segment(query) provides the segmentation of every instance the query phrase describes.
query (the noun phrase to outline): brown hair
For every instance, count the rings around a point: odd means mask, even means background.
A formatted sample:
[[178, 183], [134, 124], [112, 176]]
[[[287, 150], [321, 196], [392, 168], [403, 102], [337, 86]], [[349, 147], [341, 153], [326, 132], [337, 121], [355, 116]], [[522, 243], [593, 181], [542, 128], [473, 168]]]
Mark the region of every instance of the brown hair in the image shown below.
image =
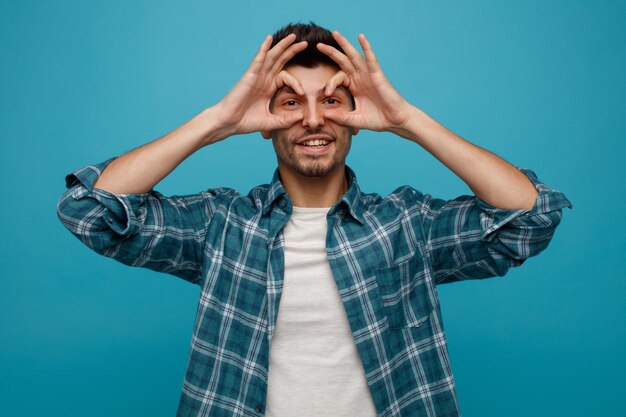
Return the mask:
[[334, 39], [330, 31], [311, 22], [307, 24], [303, 23], [290, 23], [277, 31], [273, 36], [272, 47], [285, 37], [292, 33], [296, 35], [295, 43], [302, 41], [308, 41], [307, 48], [302, 51], [293, 57], [285, 66], [294, 65], [300, 65], [309, 68], [313, 68], [321, 64], [325, 64], [337, 67], [339, 66], [334, 61], [324, 54], [317, 50], [317, 43], [323, 43], [334, 47], [343, 53], [342, 49]]
[[[309, 24], [299, 23], [291, 23], [279, 29], [273, 36], [273, 41], [271, 47], [275, 46], [282, 39], [292, 33], [296, 35], [295, 43], [302, 41], [308, 41], [307, 48], [297, 54], [283, 66], [286, 68], [291, 65], [299, 65], [308, 68], [314, 68], [322, 64], [333, 66], [339, 70], [340, 68], [337, 63], [317, 49], [317, 43], [323, 43], [334, 47], [342, 53], [345, 53], [332, 36], [332, 33], [327, 29], [317, 25], [312, 20]], [[349, 94], [353, 111], [356, 107], [355, 101], [351, 93]]]

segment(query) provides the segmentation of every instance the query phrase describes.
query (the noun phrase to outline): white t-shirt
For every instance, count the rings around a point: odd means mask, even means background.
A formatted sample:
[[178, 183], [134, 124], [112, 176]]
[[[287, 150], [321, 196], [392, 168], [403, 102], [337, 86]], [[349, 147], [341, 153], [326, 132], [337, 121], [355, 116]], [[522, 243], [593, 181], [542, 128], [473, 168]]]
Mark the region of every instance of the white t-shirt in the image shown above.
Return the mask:
[[268, 390], [266, 412], [266, 417], [317, 417], [321, 416], [346, 417], [376, 417], [376, 411], [352, 334], [344, 307], [331, 271], [326, 252], [327, 214], [329, 208], [313, 208], [293, 207], [292, 216], [284, 228], [285, 248], [285, 273], [276, 326], [270, 349]]

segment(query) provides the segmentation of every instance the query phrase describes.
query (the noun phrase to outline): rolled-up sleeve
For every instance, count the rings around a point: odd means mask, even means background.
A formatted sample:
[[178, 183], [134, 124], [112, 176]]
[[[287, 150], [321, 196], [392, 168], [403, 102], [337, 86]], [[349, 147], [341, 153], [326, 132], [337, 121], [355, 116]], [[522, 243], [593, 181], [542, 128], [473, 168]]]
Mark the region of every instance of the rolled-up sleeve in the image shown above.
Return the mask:
[[562, 209], [566, 207], [572, 209], [573, 205], [563, 193], [549, 187], [540, 181], [533, 170], [515, 166], [531, 180], [538, 192], [534, 206], [530, 209], [500, 209], [488, 204], [476, 196], [465, 195], [449, 200], [434, 198], [428, 194], [416, 193], [422, 213], [420, 220], [426, 241], [425, 245], [431, 261], [436, 283], [440, 284], [469, 279], [475, 279], [502, 276], [512, 267], [520, 266], [525, 260], [542, 252], [549, 244], [562, 218]]
[[68, 230], [94, 251], [130, 266], [143, 267], [177, 276], [193, 283], [200, 283], [203, 258], [203, 247], [214, 204], [218, 189], [197, 194], [166, 197], [157, 191], [134, 194], [119, 194], [92, 187], [107, 165], [118, 157], [113, 157], [103, 162], [78, 169], [65, 177], [67, 190], [57, 202], [57, 215]]

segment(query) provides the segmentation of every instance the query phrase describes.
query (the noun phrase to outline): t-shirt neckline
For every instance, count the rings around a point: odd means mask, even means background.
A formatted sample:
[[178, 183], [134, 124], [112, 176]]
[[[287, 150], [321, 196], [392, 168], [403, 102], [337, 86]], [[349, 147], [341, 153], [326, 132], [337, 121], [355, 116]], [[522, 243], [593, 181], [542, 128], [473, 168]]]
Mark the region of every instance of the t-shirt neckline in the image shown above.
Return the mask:
[[304, 207], [292, 206], [294, 212], [327, 212], [332, 208], [330, 207]]

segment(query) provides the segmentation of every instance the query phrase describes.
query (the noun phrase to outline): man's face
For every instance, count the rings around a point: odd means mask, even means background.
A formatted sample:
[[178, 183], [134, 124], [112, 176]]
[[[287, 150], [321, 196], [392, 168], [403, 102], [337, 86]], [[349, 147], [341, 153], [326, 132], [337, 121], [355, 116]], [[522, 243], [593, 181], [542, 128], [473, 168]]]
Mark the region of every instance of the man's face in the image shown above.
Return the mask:
[[313, 69], [295, 65], [284, 69], [300, 82], [305, 94], [301, 96], [286, 85], [275, 94], [271, 107], [272, 113], [279, 115], [285, 112], [302, 111], [303, 119], [287, 129], [277, 129], [265, 134], [265, 137], [271, 136], [280, 168], [289, 170], [296, 174], [308, 177], [323, 177], [343, 166], [351, 145], [352, 130], [325, 118], [325, 111], [332, 109], [352, 110], [351, 96], [345, 87], [340, 87], [330, 96], [324, 95], [324, 89], [328, 80], [339, 71], [336, 67], [321, 64]]

